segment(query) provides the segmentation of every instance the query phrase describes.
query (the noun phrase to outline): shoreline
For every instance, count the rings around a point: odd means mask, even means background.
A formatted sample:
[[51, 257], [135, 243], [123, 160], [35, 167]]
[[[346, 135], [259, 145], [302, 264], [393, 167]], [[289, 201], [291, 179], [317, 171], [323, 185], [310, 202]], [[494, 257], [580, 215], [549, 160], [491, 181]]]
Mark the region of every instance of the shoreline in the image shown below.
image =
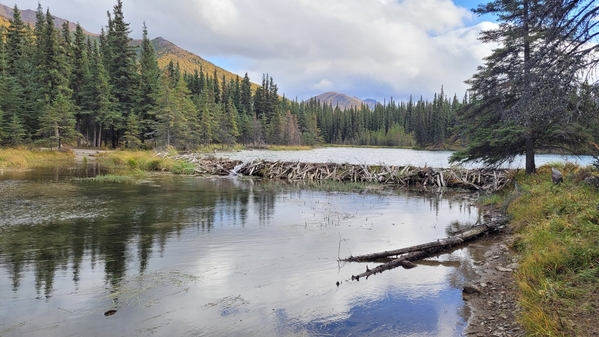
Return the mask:
[[480, 293], [468, 294], [464, 291], [463, 296], [465, 304], [470, 309], [470, 315], [463, 336], [474, 336], [478, 337], [495, 336], [499, 337], [506, 336], [513, 336], [518, 337], [526, 335], [524, 328], [518, 321], [519, 313], [517, 294], [517, 286], [514, 273], [518, 266], [519, 258], [509, 247], [514, 238], [511, 233], [502, 233], [469, 245], [470, 249], [475, 251], [481, 259], [474, 262], [476, 266], [476, 279], [467, 281], [476, 286]]

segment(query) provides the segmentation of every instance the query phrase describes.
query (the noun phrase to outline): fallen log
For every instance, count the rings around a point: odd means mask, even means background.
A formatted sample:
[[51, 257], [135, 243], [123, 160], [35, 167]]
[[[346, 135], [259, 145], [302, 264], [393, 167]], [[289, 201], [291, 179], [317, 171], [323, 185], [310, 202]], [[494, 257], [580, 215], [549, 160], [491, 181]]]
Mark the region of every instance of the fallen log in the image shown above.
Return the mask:
[[486, 233], [494, 232], [500, 229], [500, 227], [507, 223], [507, 218], [503, 218], [494, 220], [481, 225], [475, 226], [460, 234], [431, 242], [419, 245], [388, 251], [358, 256], [351, 256], [341, 261], [358, 262], [375, 261], [393, 256], [401, 256], [389, 262], [380, 265], [372, 269], [367, 268], [365, 272], [357, 275], [352, 275], [351, 279], [359, 281], [360, 278], [368, 277], [375, 274], [401, 266], [407, 269], [417, 266], [411, 262], [416, 261], [451, 249], [455, 246], [475, 239]]

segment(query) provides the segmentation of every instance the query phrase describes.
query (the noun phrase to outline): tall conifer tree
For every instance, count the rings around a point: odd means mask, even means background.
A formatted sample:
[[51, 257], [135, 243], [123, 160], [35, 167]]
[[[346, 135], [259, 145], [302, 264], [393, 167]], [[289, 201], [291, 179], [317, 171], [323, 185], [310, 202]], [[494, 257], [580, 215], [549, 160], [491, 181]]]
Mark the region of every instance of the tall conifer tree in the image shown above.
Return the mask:
[[148, 37], [147, 27], [144, 22], [143, 29], [143, 34], [141, 46], [141, 52], [139, 70], [140, 68], [140, 85], [139, 96], [137, 104], [137, 109], [141, 122], [141, 129], [144, 135], [141, 139], [146, 139], [155, 138], [155, 134], [157, 129], [157, 120], [155, 114], [157, 110], [161, 91], [163, 90], [160, 77], [160, 70], [157, 61], [154, 48], [151, 43]]
[[113, 7], [113, 17], [109, 16], [108, 32], [106, 36], [106, 43], [107, 53], [105, 58], [109, 63], [105, 64], [109, 74], [112, 88], [112, 93], [115, 98], [116, 108], [120, 116], [119, 120], [115, 126], [115, 132], [112, 136], [112, 145], [117, 146], [120, 138], [125, 130], [127, 118], [134, 108], [139, 94], [138, 75], [136, 69], [136, 54], [134, 48], [130, 45], [131, 39], [129, 36], [129, 23], [126, 23], [124, 18], [122, 0], [117, 0], [117, 4]]
[[67, 59], [67, 53], [65, 49], [65, 44], [61, 43], [59, 34], [54, 25], [54, 19], [48, 10], [45, 16], [45, 25], [41, 39], [36, 41], [41, 47], [42, 57], [42, 63], [38, 65], [38, 78], [40, 86], [40, 93], [43, 98], [43, 105], [42, 114], [40, 117], [40, 127], [36, 134], [53, 140], [59, 149], [61, 148], [63, 141], [71, 140], [75, 135], [75, 121], [73, 104], [71, 99], [72, 95], [72, 91], [69, 87], [69, 77], [70, 71]]

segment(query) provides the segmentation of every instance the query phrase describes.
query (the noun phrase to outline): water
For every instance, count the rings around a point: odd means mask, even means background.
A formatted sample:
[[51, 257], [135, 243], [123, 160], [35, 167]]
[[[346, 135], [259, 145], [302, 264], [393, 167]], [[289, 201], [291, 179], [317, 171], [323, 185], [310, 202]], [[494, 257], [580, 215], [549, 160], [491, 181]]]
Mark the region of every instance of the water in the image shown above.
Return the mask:
[[[392, 193], [325, 192], [299, 185], [285, 185], [234, 178], [212, 178], [157, 176], [139, 184], [116, 184], [75, 181], [70, 177], [93, 175], [95, 171], [75, 167], [21, 172], [5, 172], [0, 175], [0, 284], [0, 336], [165, 336], [338, 336], [361, 335], [388, 336], [460, 336], [469, 315], [460, 294], [462, 281], [473, 277], [472, 257], [468, 249], [460, 249], [409, 270], [397, 269], [356, 282], [348, 279], [365, 270], [367, 265], [338, 263], [338, 258], [414, 245], [447, 236], [449, 231], [472, 224], [479, 219], [478, 209], [470, 205], [473, 196], [464, 194], [447, 197], [440, 194]], [[117, 310], [114, 315], [104, 316], [110, 310]]]
[[[356, 148], [336, 147], [334, 148], [320, 148], [303, 151], [279, 151], [257, 150], [248, 150], [237, 152], [217, 152], [215, 155], [236, 160], [247, 161], [260, 159], [270, 161], [296, 161], [314, 163], [326, 163], [330, 162], [339, 163], [362, 164], [374, 165], [381, 164], [401, 166], [410, 165], [418, 167], [425, 167], [444, 168], [449, 167], [449, 158], [453, 151], [425, 151], [406, 149], [378, 148]], [[548, 163], [563, 162], [567, 161], [585, 166], [593, 162], [592, 156], [569, 156], [542, 154], [535, 157], [537, 167]], [[525, 168], [524, 157], [518, 156], [509, 167], [514, 168]], [[481, 164], [468, 164], [469, 167], [477, 167]]]

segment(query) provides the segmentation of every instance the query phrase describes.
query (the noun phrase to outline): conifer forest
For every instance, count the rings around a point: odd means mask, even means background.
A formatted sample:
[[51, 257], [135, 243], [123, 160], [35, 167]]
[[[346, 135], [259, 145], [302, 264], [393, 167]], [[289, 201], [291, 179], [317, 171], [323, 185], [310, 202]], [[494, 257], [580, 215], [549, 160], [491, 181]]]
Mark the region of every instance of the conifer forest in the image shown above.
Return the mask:
[[[34, 145], [60, 148], [64, 144], [80, 146], [117, 148], [174, 148], [184, 150], [212, 144], [261, 146], [269, 144], [302, 145], [334, 144], [431, 148], [467, 148], [453, 157], [455, 161], [480, 159], [493, 163], [507, 158], [502, 152], [506, 147], [515, 154], [523, 154], [527, 148], [514, 145], [511, 139], [527, 139], [534, 142], [545, 137], [551, 140], [532, 145], [537, 148], [562, 149], [564, 144], [570, 152], [591, 152], [599, 131], [597, 120], [597, 87], [584, 79], [571, 77], [567, 86], [559, 84], [559, 102], [541, 98], [531, 104], [545, 102], [543, 120], [555, 120], [551, 136], [540, 134], [548, 129], [544, 123], [535, 124], [536, 139], [517, 136], [532, 133], [520, 120], [507, 116], [504, 112], [528, 108], [516, 104], [523, 90], [541, 92], [539, 87], [512, 87], [499, 75], [500, 83], [489, 82], [488, 69], [495, 69], [503, 48], [497, 50], [468, 82], [472, 88], [463, 95], [445, 93], [442, 86], [432, 99], [417, 97], [399, 103], [391, 98], [371, 108], [366, 104], [345, 109], [312, 99], [300, 102], [281, 95], [272, 77], [264, 73], [259, 86], [251, 83], [249, 76], [229, 78], [200, 70], [189, 71], [172, 62], [161, 69], [144, 24], [142, 43], [132, 43], [129, 26], [124, 17], [122, 2], [118, 0], [99, 36], [88, 35], [78, 24], [73, 33], [67, 23], [57, 29], [50, 11], [38, 6], [35, 26], [23, 22], [16, 4], [8, 28], [0, 28], [0, 144], [5, 146]], [[552, 65], [541, 62], [558, 54], [561, 50], [536, 47], [546, 43], [532, 29], [526, 33], [538, 40], [527, 39], [529, 53], [538, 58], [537, 69], [526, 69], [527, 74], [540, 73]], [[534, 8], [526, 8], [527, 17], [552, 27], [547, 17], [534, 19]], [[501, 88], [512, 94], [512, 103], [497, 95]], [[522, 14], [515, 13], [513, 23], [517, 25]], [[480, 7], [480, 13], [492, 12], [493, 8]], [[497, 106], [486, 104], [494, 98]], [[567, 118], [557, 121], [554, 117], [559, 115]], [[495, 131], [481, 134], [490, 127]], [[511, 32], [504, 32], [506, 36], [516, 36]], [[559, 111], [551, 111], [550, 107], [559, 107]], [[551, 88], [543, 95], [552, 95]]]

